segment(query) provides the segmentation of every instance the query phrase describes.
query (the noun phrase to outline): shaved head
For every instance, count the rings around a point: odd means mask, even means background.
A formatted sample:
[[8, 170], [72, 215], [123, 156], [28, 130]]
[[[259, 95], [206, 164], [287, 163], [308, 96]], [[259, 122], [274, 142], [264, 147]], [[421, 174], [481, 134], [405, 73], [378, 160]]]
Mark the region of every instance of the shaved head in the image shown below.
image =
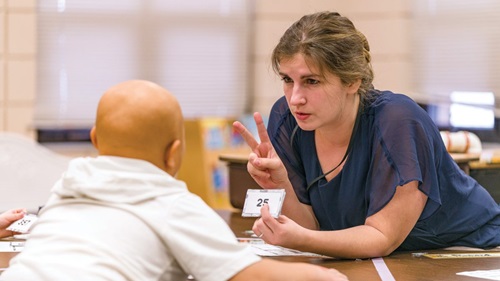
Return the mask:
[[[183, 120], [181, 108], [177, 100], [169, 91], [154, 83], [142, 80], [132, 80], [117, 84], [106, 91], [101, 98], [98, 106], [95, 126], [91, 135], [94, 144], [97, 148], [100, 155], [120, 156], [145, 160], [150, 162], [164, 170], [169, 167], [164, 156], [176, 158], [179, 166], [182, 157], [184, 138]], [[170, 155], [172, 146], [176, 141], [180, 144], [178, 155]]]

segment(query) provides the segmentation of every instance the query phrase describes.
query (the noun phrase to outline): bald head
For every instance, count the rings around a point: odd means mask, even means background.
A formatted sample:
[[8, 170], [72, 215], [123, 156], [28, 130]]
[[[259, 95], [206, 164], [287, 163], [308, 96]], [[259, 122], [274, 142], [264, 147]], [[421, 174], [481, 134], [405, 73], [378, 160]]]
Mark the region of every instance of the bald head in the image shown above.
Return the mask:
[[[176, 165], [180, 165], [183, 149], [183, 119], [180, 106], [176, 98], [167, 90], [152, 82], [141, 80], [132, 80], [117, 84], [106, 91], [101, 98], [97, 111], [95, 127], [92, 131], [92, 139], [100, 154], [133, 158], [149, 161], [164, 170], [168, 170], [169, 157], [173, 157], [178, 160]], [[178, 147], [171, 151], [177, 140]], [[166, 172], [173, 173], [170, 170]]]

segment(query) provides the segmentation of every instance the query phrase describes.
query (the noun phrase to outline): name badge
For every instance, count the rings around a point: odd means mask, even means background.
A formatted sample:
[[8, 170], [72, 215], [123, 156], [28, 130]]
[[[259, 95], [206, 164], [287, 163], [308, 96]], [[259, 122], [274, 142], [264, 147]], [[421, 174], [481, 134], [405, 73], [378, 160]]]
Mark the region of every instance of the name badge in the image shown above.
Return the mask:
[[284, 199], [286, 193], [284, 189], [248, 189], [246, 196], [242, 213], [242, 217], [260, 217], [261, 215], [260, 208], [266, 203], [269, 207], [270, 213], [273, 217], [277, 218], [280, 214]]

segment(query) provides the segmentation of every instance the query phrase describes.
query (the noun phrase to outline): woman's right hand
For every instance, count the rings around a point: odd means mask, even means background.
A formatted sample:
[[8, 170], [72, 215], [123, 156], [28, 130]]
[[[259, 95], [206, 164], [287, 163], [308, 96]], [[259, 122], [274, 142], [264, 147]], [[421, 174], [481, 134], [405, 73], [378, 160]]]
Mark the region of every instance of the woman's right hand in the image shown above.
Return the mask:
[[244, 125], [237, 120], [233, 124], [234, 129], [241, 135], [252, 151], [249, 156], [248, 160], [247, 169], [249, 173], [259, 186], [265, 189], [284, 188], [289, 182], [287, 172], [282, 162], [276, 153], [272, 145], [261, 115], [257, 111], [253, 116], [256, 124], [260, 140], [260, 144]]

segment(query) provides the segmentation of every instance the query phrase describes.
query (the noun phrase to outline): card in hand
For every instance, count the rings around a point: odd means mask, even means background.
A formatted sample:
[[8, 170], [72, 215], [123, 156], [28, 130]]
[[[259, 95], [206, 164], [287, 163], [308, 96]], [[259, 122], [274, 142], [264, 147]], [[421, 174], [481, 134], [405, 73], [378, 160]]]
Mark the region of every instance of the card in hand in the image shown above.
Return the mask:
[[6, 228], [7, 230], [16, 232], [21, 233], [27, 233], [38, 218], [36, 215], [30, 214], [26, 214], [24, 217], [14, 222], [8, 227]]
[[280, 215], [282, 206], [286, 193], [284, 189], [248, 189], [247, 192], [242, 214], [243, 217], [257, 217], [261, 216], [260, 209], [265, 204], [269, 205], [269, 209], [272, 216], [277, 218]]

